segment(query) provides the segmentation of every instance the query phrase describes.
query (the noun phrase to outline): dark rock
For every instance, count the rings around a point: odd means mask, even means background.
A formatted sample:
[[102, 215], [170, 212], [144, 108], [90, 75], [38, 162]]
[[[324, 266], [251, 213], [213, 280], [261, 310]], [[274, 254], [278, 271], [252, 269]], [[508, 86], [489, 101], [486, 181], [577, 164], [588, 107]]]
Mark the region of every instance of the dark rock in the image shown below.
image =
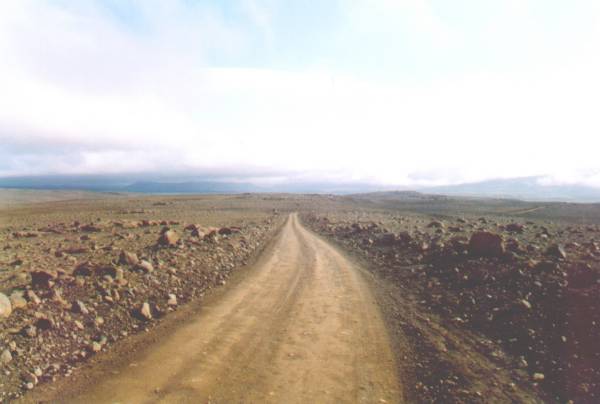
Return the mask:
[[468, 249], [470, 254], [474, 256], [491, 257], [504, 255], [505, 250], [504, 243], [501, 236], [487, 231], [480, 231], [472, 234], [472, 235], [469, 241]]
[[104, 265], [96, 267], [95, 271], [96, 275], [103, 277], [105, 276], [109, 276], [113, 278], [117, 278], [117, 268], [111, 265]]
[[511, 223], [505, 226], [506, 231], [513, 233], [523, 233], [524, 229], [524, 225], [523, 225], [519, 223]]
[[44, 316], [40, 316], [35, 323], [35, 327], [40, 330], [48, 330], [54, 328], [55, 324], [53, 320], [49, 318]]
[[92, 264], [88, 262], [84, 262], [76, 266], [76, 267], [73, 272], [74, 277], [75, 276], [90, 276], [94, 273], [94, 268]]
[[218, 232], [221, 235], [230, 235], [234, 233], [238, 233], [242, 230], [240, 228], [236, 227], [223, 227], [219, 229]]
[[76, 313], [85, 314], [89, 314], [89, 312], [87, 308], [83, 302], [79, 300], [76, 301], [72, 303], [72, 311]]
[[47, 288], [52, 287], [57, 277], [57, 273], [53, 271], [43, 270], [33, 271], [30, 273], [31, 277], [31, 286], [36, 287]]
[[387, 247], [392, 246], [396, 243], [396, 238], [394, 234], [392, 233], [385, 233], [381, 235], [374, 241], [375, 245], [379, 246], [383, 246]]
[[101, 232], [102, 230], [102, 228], [96, 225], [92, 224], [87, 224], [83, 226], [82, 225], [79, 229], [82, 231], [87, 232]]
[[548, 256], [559, 259], [566, 259], [567, 255], [563, 247], [559, 244], [553, 244], [545, 251], [545, 255]]

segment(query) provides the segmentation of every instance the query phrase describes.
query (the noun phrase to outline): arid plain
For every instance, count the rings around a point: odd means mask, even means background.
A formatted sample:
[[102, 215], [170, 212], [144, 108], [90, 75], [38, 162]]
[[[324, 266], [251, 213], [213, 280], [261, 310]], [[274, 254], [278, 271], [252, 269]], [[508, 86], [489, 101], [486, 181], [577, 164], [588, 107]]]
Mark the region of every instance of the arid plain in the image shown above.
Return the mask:
[[203, 196], [72, 193], [33, 191], [0, 191], [0, 400], [30, 402], [466, 402], [596, 402], [600, 393], [600, 325], [600, 206], [560, 203], [537, 203], [506, 200], [453, 198], [406, 192], [343, 196], [321, 195], [253, 194]]

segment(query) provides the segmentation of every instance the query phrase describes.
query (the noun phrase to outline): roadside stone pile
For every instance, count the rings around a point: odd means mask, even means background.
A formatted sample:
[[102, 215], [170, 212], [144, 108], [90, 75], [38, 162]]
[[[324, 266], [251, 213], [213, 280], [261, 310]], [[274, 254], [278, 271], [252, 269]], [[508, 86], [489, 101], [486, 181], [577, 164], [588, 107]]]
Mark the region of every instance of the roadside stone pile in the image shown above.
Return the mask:
[[457, 327], [466, 327], [500, 343], [513, 358], [514, 371], [540, 386], [561, 402], [597, 402], [600, 397], [600, 229], [595, 226], [574, 226], [546, 223], [497, 221], [491, 218], [466, 219], [458, 218], [427, 220], [422, 218], [394, 217], [385, 222], [331, 220], [324, 216], [311, 215], [304, 218], [314, 229], [368, 258], [385, 277], [403, 286], [410, 293], [414, 293], [427, 309], [439, 314]]
[[[271, 219], [238, 227], [206, 227], [198, 224], [184, 225], [176, 221], [144, 219], [140, 221], [123, 221], [84, 223], [59, 223], [33, 231], [28, 230], [10, 231], [1, 246], [5, 255], [13, 256], [8, 264], [12, 275], [2, 281], [0, 297], [0, 401], [15, 399], [39, 384], [70, 376], [78, 366], [88, 358], [129, 335], [148, 329], [156, 321], [181, 305], [204, 295], [208, 290], [225, 284], [233, 269], [244, 264], [271, 236], [280, 221]], [[23, 238], [37, 241], [35, 245], [22, 244]]]

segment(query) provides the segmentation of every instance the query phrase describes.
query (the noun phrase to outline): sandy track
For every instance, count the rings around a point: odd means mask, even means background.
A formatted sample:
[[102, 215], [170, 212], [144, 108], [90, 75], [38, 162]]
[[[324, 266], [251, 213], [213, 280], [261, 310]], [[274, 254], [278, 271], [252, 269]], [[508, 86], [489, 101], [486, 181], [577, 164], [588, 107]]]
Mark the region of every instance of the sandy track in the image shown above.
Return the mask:
[[[274, 245], [259, 262], [257, 270], [170, 335], [122, 368], [98, 381], [82, 395], [67, 400], [71, 402], [113, 402], [132, 403], [155, 402], [273, 402], [283, 403], [336, 402], [402, 402], [392, 351], [381, 316], [368, 287], [352, 264], [327, 243], [302, 227], [295, 215], [291, 215]], [[66, 392], [62, 399], [71, 396]]]

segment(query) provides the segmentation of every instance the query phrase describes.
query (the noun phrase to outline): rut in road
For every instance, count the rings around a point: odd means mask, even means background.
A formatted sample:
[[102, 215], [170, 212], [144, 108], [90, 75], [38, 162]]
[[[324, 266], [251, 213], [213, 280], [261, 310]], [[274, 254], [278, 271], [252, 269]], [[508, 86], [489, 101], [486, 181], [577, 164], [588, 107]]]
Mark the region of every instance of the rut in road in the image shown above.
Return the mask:
[[259, 267], [245, 279], [164, 340], [159, 341], [131, 364], [98, 381], [82, 395], [67, 400], [75, 402], [252, 402], [306, 403], [317, 402], [402, 402], [402, 397], [393, 356], [380, 312], [357, 268], [327, 243], [303, 228], [294, 213], [289, 218], [273, 246], [259, 262]]

